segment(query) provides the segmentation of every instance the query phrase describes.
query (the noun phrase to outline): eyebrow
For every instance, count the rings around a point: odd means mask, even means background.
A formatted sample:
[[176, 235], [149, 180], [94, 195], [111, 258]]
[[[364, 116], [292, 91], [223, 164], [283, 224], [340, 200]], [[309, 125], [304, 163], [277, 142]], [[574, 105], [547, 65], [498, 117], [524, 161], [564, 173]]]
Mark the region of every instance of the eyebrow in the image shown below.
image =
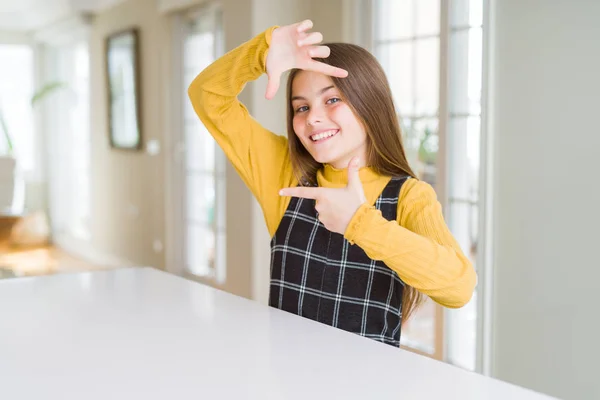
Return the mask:
[[[335, 87], [333, 84], [322, 89], [317, 93], [320, 95]], [[300, 96], [293, 96], [291, 99], [291, 101], [298, 100], [306, 100], [304, 97]]]

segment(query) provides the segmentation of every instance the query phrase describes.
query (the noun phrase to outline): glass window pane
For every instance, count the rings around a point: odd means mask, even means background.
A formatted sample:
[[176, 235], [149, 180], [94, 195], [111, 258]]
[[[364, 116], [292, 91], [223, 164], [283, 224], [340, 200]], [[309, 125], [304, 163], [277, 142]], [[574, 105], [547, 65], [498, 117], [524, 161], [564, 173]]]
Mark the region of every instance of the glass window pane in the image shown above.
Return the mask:
[[401, 335], [401, 344], [408, 347], [419, 350], [428, 354], [433, 354], [435, 350], [435, 304], [431, 299], [427, 298], [418, 310], [415, 312], [402, 328]]
[[186, 166], [187, 170], [197, 172], [211, 172], [215, 170], [215, 149], [216, 145], [214, 139], [199, 120], [186, 124], [185, 134], [186, 136]]
[[413, 4], [414, 0], [375, 0], [374, 4], [375, 8], [376, 24], [376, 36], [377, 40], [383, 40], [407, 38], [413, 36]]
[[215, 35], [211, 32], [190, 33], [185, 39], [183, 52], [184, 56], [183, 85], [184, 99], [184, 120], [197, 120], [197, 117], [189, 100], [188, 101], [187, 89], [195, 77], [214, 60], [215, 48]]
[[450, 109], [450, 113], [461, 114], [480, 114], [481, 110], [482, 62], [482, 28], [473, 28], [466, 31], [461, 31], [455, 32], [450, 35], [449, 71]]
[[[36, 165], [35, 134], [33, 111], [31, 105], [31, 99], [34, 92], [34, 64], [33, 49], [28, 45], [10, 45], [0, 44], [0, 76], [4, 77], [0, 81], [0, 111], [3, 116], [5, 124], [11, 138], [13, 154], [17, 158], [20, 169], [24, 172], [33, 172]], [[2, 126], [0, 129], [0, 155], [4, 155], [9, 149]]]
[[416, 175], [421, 179], [435, 186], [437, 171], [437, 158], [439, 146], [438, 129], [438, 120], [435, 118], [422, 118], [424, 119], [408, 120], [402, 122], [405, 140], [405, 150], [412, 168]]
[[186, 218], [188, 222], [206, 224], [204, 225], [212, 226], [214, 220], [215, 206], [215, 177], [211, 174], [196, 174], [187, 176], [187, 184], [188, 194], [186, 199], [187, 209], [187, 213]]
[[400, 125], [401, 127], [403, 144], [408, 162], [411, 168], [415, 169], [418, 161], [418, 151], [420, 143], [420, 139], [418, 133], [413, 127], [414, 121], [409, 118], [400, 118]]
[[416, 36], [429, 35], [438, 35], [440, 30], [440, 0], [419, 0], [415, 1], [416, 9]]
[[465, 254], [475, 266], [476, 261], [477, 251], [478, 225], [478, 204], [473, 201], [456, 201], [450, 200], [448, 213], [446, 214], [449, 228]]
[[187, 228], [186, 247], [186, 267], [189, 272], [198, 276], [207, 276], [212, 277], [214, 274], [215, 239], [214, 230], [204, 226], [195, 224], [188, 224]]
[[454, 28], [457, 27], [478, 26], [482, 26], [483, 0], [452, 0], [450, 3], [450, 26]]
[[470, 302], [460, 309], [446, 309], [446, 327], [447, 359], [449, 363], [471, 371], [475, 371], [476, 357], [477, 311], [477, 292], [475, 292]]
[[469, 30], [469, 53], [468, 58], [469, 62], [468, 67], [468, 93], [470, 104], [474, 103], [473, 109], [480, 112], [480, 107], [482, 83], [482, 28], [473, 28]]
[[438, 109], [439, 103], [439, 38], [431, 38], [429, 39], [418, 40], [415, 44], [415, 50], [416, 62], [415, 66], [416, 86], [415, 113], [418, 115], [435, 115]]
[[83, 238], [89, 238], [89, 226], [91, 197], [90, 166], [91, 162], [90, 145], [91, 136], [89, 126], [89, 53], [87, 45], [81, 44], [73, 47], [69, 58], [73, 65], [73, 71], [71, 75], [69, 84], [74, 96], [69, 101], [70, 107], [64, 107], [64, 111], [70, 109], [70, 128], [66, 131], [70, 134], [73, 159], [70, 170], [75, 190], [71, 199], [71, 230], [74, 235]]
[[483, 20], [483, 0], [470, 0], [469, 5], [469, 25], [473, 27], [478, 27], [482, 26]]
[[454, 198], [477, 201], [478, 197], [480, 162], [480, 117], [475, 116], [473, 117], [465, 117], [451, 118], [449, 122], [448, 131], [448, 146], [449, 172], [448, 176], [449, 180], [449, 197]]
[[388, 78], [396, 106], [401, 115], [410, 115], [414, 113], [413, 102], [414, 104], [414, 89], [413, 54], [414, 46], [412, 42], [402, 42], [404, 43], [385, 44], [377, 45], [376, 54]]
[[187, 70], [194, 68], [198, 73], [209, 65], [214, 59], [214, 44], [215, 38], [212, 32], [203, 32], [205, 33], [192, 34], [186, 37], [184, 44], [185, 64], [186, 71]]

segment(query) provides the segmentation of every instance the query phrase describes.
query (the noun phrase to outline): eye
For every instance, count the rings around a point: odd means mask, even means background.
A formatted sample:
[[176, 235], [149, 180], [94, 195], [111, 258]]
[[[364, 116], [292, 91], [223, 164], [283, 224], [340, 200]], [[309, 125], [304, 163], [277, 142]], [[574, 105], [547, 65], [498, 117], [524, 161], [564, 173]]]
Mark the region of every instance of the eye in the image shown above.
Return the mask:
[[295, 111], [296, 113], [303, 112], [307, 111], [308, 109], [308, 107], [306, 106], [300, 106], [302, 107], [298, 107]]
[[342, 100], [339, 98], [338, 98], [335, 97], [330, 99], [325, 103], [330, 104], [336, 103]]

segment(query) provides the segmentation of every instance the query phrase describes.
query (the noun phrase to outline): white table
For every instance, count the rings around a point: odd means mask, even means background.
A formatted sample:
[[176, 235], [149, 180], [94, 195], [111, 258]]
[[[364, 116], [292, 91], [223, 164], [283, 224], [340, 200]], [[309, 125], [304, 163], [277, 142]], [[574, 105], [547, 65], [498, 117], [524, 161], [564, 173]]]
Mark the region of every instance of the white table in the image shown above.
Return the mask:
[[277, 399], [379, 399], [542, 400], [551, 398], [469, 372], [299, 317], [150, 268], [132, 268], [119, 270], [0, 280], [0, 399], [54, 400], [133, 399]]

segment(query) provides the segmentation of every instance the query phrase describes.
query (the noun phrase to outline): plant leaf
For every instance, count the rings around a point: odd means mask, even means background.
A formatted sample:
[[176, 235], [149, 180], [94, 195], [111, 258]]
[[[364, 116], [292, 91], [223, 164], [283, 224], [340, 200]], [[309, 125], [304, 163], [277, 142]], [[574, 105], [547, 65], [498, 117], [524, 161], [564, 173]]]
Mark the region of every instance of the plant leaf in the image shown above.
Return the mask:
[[66, 86], [66, 84], [62, 82], [52, 82], [45, 85], [38, 90], [34, 95], [31, 100], [31, 105], [33, 106], [47, 96], [56, 90]]

